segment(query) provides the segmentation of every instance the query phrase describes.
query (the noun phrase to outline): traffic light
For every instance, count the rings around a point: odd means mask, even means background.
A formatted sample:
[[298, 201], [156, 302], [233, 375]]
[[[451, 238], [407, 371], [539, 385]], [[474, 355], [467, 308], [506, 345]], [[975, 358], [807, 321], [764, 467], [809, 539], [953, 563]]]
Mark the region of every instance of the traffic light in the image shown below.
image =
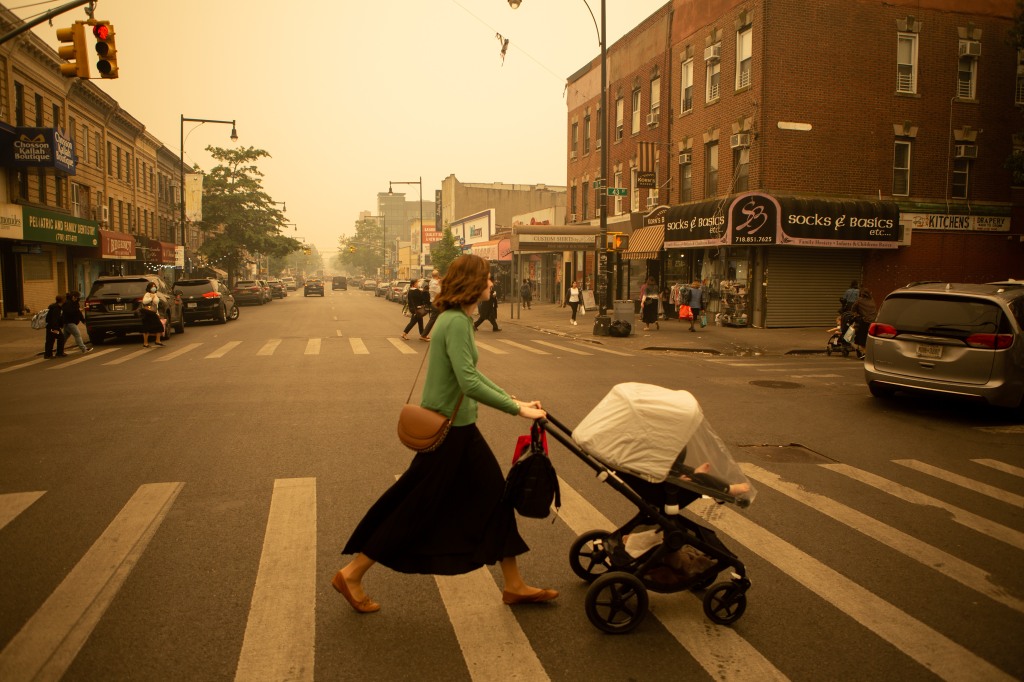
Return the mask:
[[610, 251], [614, 250], [619, 251], [628, 250], [629, 246], [629, 235], [618, 233], [609, 233], [607, 236], [607, 242], [606, 249]]
[[351, 246], [349, 246], [349, 252], [354, 254], [355, 253], [356, 253], [357, 248], [353, 245]]
[[102, 78], [109, 79], [114, 79], [118, 77], [118, 68], [116, 58], [116, 51], [114, 27], [107, 21], [97, 21], [93, 27], [93, 34], [96, 40], [95, 47], [97, 58], [96, 66]]
[[311, 255], [311, 247], [307, 246], [304, 246], [302, 250], [303, 250], [304, 255]]
[[78, 21], [68, 28], [61, 28], [56, 31], [56, 36], [59, 42], [70, 44], [59, 46], [58, 55], [69, 63], [60, 65], [60, 70], [63, 76], [67, 78], [77, 77], [86, 79], [90, 78], [87, 50], [87, 44], [85, 30], [85, 22]]

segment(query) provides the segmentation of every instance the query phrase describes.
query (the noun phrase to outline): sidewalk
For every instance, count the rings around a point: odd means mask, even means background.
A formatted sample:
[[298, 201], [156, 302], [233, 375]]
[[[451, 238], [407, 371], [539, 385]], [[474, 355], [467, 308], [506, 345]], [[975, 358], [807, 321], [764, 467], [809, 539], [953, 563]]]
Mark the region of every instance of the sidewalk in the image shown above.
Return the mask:
[[[518, 310], [518, 319], [508, 317], [517, 313], [507, 301], [500, 305], [498, 323], [527, 327], [542, 332], [602, 345], [608, 348], [634, 351], [661, 350], [696, 352], [724, 355], [743, 356], [823, 353], [828, 339], [827, 327], [765, 329], [749, 327], [708, 326], [695, 332], [689, 332], [689, 321], [663, 320], [659, 322], [660, 330], [642, 331], [643, 326], [637, 314], [631, 337], [623, 338], [594, 335], [593, 329], [596, 310], [577, 317], [578, 325], [569, 325], [571, 314], [568, 306], [560, 307], [555, 304], [536, 304], [530, 309]], [[479, 327], [478, 338], [485, 340], [492, 334], [489, 322]]]
[[30, 325], [30, 317], [26, 316], [22, 319], [10, 319], [0, 320], [0, 363], [31, 359], [38, 354], [41, 355], [43, 350], [45, 330], [33, 330]]

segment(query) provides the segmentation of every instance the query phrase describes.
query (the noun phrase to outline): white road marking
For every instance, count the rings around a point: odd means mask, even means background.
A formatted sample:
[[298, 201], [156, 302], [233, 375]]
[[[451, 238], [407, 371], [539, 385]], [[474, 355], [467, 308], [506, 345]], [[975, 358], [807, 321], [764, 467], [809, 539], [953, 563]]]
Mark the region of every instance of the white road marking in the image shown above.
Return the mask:
[[978, 532], [1006, 543], [1018, 549], [1024, 549], [1024, 533], [1015, 530], [989, 520], [876, 475], [844, 464], [823, 464], [822, 467], [866, 484], [912, 504], [937, 507], [950, 513], [953, 521]]
[[59, 680], [71, 664], [110, 604], [157, 530], [184, 484], [176, 482], [142, 485], [88, 551], [43, 604], [0, 653], [0, 678], [8, 682], [35, 680]]
[[942, 679], [990, 681], [1014, 679], [1003, 671], [809, 555], [734, 511], [711, 500], [700, 499], [690, 505], [689, 510], [717, 526], [731, 537], [842, 612], [892, 645]]
[[1024, 477], [1024, 468], [1014, 466], [997, 460], [989, 459], [971, 459], [972, 462], [998, 470], [1002, 472], [1020, 477]]
[[[690, 592], [665, 596], [649, 592], [650, 601], [658, 610], [652, 613], [713, 679], [734, 682], [762, 682], [768, 680], [787, 680], [786, 676], [772, 665], [766, 658], [731, 628], [717, 626], [706, 621], [698, 598]], [[562, 505], [559, 517], [578, 535], [596, 529], [612, 531], [617, 527], [564, 481], [560, 479]], [[681, 607], [679, 602], [690, 602]]]
[[316, 481], [313, 477], [275, 480], [261, 557], [236, 673], [235, 680], [314, 680], [316, 580]]
[[517, 342], [504, 339], [500, 339], [499, 342], [513, 347], [528, 351], [529, 352], [540, 355], [550, 355], [547, 351], [540, 350]]
[[365, 345], [361, 338], [349, 338], [350, 344], [353, 354], [362, 355], [368, 355], [369, 351]]
[[740, 465], [748, 477], [839, 522], [948, 577], [982, 594], [1019, 612], [1024, 612], [1024, 600], [1017, 598], [992, 582], [990, 574], [944, 551], [915, 538], [854, 509], [837, 502], [826, 496], [807, 491], [798, 485], [784, 481], [776, 474], [752, 464], [744, 463]]
[[534, 343], [550, 347], [559, 350], [574, 354], [588, 356], [592, 355], [591, 353], [576, 349], [566, 346], [542, 340], [533, 340]]
[[913, 459], [892, 460], [895, 463], [932, 476], [967, 489], [1020, 508], [1024, 508], [1024, 496], [1019, 495], [963, 476]]
[[273, 355], [276, 349], [282, 341], [282, 339], [269, 339], [257, 353], [256, 356], [269, 356]]
[[83, 355], [73, 360], [67, 360], [61, 361], [58, 359], [57, 364], [47, 367], [48, 370], [52, 370], [61, 369], [95, 359], [102, 356], [118, 350], [118, 348], [110, 348]]
[[0, 374], [9, 372], [26, 367], [44, 362], [46, 360], [41, 357], [36, 359], [29, 361], [0, 370]]
[[341, 337], [342, 336], [342, 332], [339, 328], [337, 331], [336, 329], [336, 335], [337, 337]]
[[627, 357], [633, 357], [634, 354], [621, 351], [614, 350], [602, 347], [602, 346], [595, 345], [590, 348], [596, 351]]
[[169, 352], [166, 348], [162, 349], [156, 349], [156, 352], [159, 352], [159, 356], [153, 362], [164, 362], [169, 361], [187, 353], [201, 346], [203, 343], [193, 343], [178, 349]]
[[241, 341], [231, 341], [222, 346], [222, 347], [206, 356], [205, 359], [213, 359], [222, 357], [242, 343]]
[[306, 347], [304, 351], [304, 355], [316, 355], [320, 354], [322, 338], [309, 338]]
[[790, 375], [790, 378], [842, 378], [842, 375], [836, 374], [807, 374], [803, 375]]
[[150, 352], [155, 349], [149, 348], [140, 348], [132, 353], [104, 363], [104, 366], [118, 365], [126, 362], [136, 357]]
[[417, 352], [410, 347], [407, 341], [397, 338], [389, 337], [388, 341], [399, 350], [402, 354], [417, 354]]
[[483, 349], [495, 354], [501, 355], [508, 354], [508, 352], [486, 343], [478, 342], [476, 344], [477, 348]]
[[0, 495], [0, 529], [5, 526], [43, 495], [45, 491], [13, 493]]

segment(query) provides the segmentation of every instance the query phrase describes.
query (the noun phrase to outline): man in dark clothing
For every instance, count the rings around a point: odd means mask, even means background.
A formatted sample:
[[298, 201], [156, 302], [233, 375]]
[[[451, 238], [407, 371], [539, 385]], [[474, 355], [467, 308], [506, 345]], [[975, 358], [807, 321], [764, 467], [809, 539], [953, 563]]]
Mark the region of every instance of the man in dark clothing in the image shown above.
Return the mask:
[[523, 282], [520, 288], [520, 292], [522, 307], [529, 309], [531, 308], [532, 298], [532, 286], [531, 281], [528, 279]]
[[44, 359], [54, 359], [54, 344], [56, 341], [56, 357], [65, 357], [64, 349], [65, 343], [64, 332], [64, 317], [62, 307], [65, 301], [65, 296], [59, 293], [55, 299], [55, 303], [49, 304], [46, 319], [46, 337], [44, 345]]
[[493, 332], [501, 331], [497, 323], [498, 305], [497, 295], [493, 285], [490, 290], [490, 295], [488, 300], [479, 304], [479, 318], [474, 324], [474, 330], [478, 329], [481, 324], [485, 321], [490, 321]]
[[74, 336], [77, 346], [83, 354], [91, 352], [92, 348], [87, 348], [84, 342], [78, 325], [85, 320], [79, 304], [80, 294], [77, 290], [68, 293], [65, 301], [63, 305], [64, 325], [63, 332], [63, 338], [65, 342], [69, 337]]

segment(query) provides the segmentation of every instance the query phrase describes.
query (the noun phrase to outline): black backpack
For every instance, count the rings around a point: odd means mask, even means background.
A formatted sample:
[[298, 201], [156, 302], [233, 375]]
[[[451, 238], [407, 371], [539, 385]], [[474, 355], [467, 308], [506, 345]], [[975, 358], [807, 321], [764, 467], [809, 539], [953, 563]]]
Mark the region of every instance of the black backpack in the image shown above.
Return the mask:
[[548, 455], [542, 428], [534, 421], [530, 436], [522, 436], [517, 444], [516, 458], [507, 477], [504, 498], [523, 517], [542, 519], [548, 517], [553, 502], [556, 509], [560, 508], [560, 491], [557, 475]]

